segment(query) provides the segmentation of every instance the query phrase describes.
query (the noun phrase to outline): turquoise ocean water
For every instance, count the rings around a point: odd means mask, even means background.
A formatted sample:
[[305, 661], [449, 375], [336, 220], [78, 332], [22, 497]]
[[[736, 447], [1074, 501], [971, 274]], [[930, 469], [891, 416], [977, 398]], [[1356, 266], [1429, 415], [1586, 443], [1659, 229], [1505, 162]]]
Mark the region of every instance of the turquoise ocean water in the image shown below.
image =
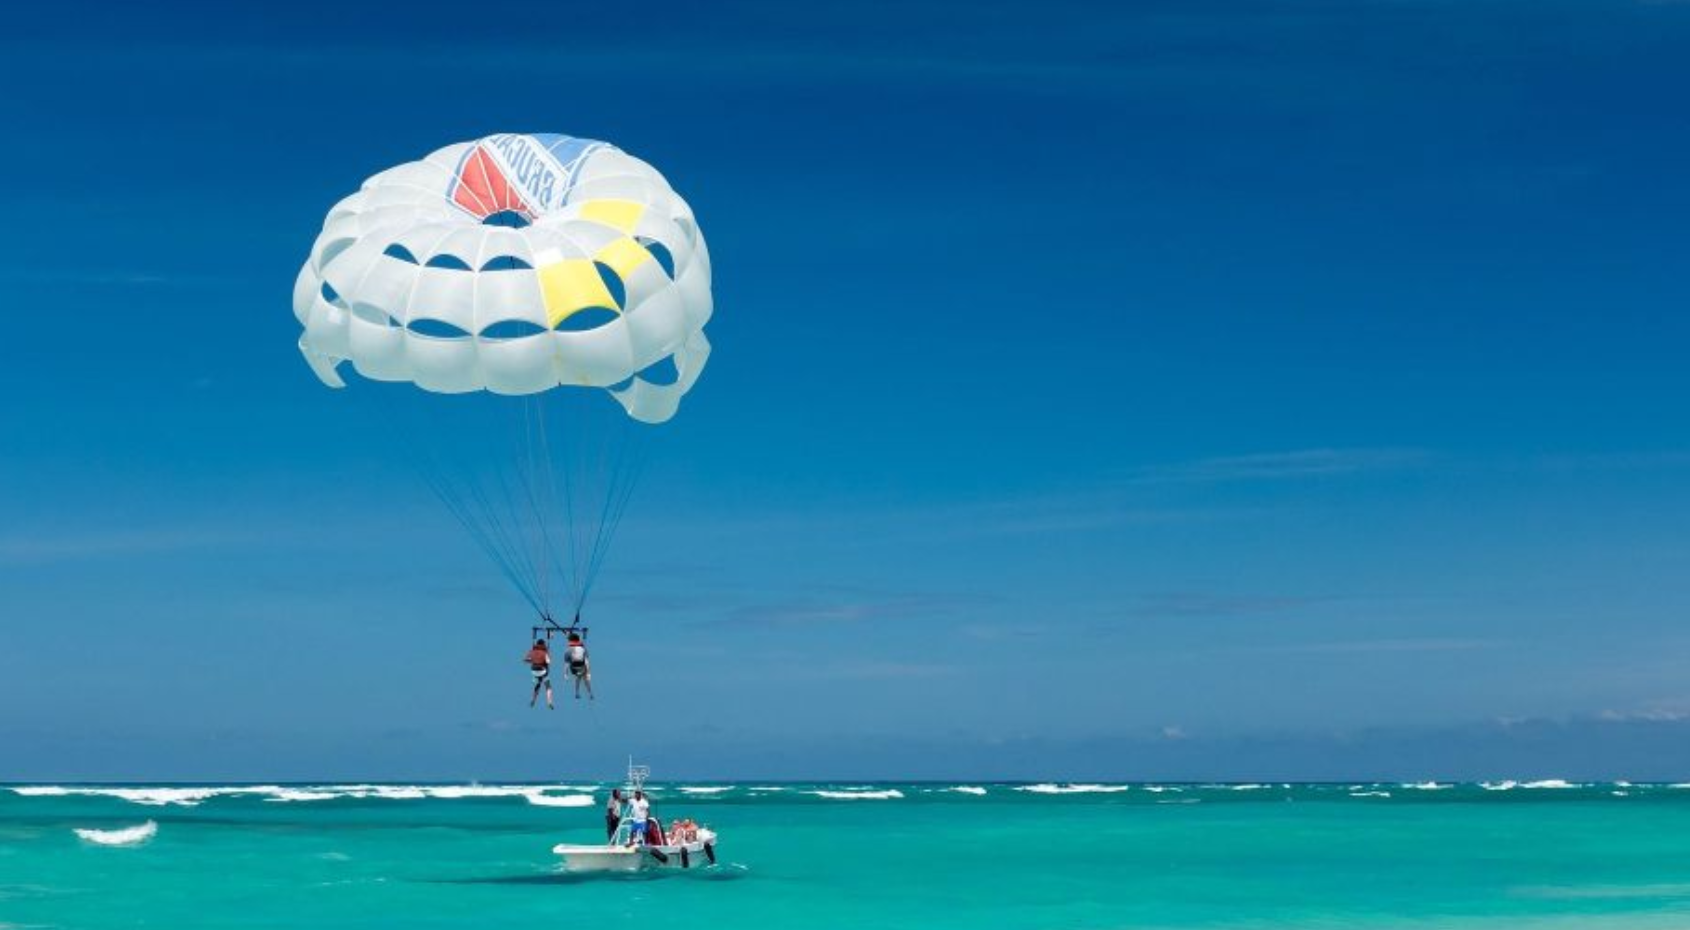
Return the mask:
[[660, 816], [693, 816], [720, 831], [721, 866], [632, 878], [561, 875], [549, 851], [555, 842], [599, 837], [603, 785], [179, 787], [130, 789], [0, 786], [0, 928], [376, 928], [684, 925], [709, 928], [830, 928], [1537, 927], [1690, 928], [1690, 786], [1538, 783], [1482, 785], [1242, 785], [766, 784], [656, 786]]

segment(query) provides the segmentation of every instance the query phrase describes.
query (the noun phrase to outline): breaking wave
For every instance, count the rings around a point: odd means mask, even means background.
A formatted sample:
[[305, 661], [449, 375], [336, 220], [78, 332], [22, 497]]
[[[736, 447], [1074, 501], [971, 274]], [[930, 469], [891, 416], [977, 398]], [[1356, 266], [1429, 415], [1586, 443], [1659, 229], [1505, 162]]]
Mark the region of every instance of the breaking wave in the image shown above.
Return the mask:
[[278, 788], [273, 795], [264, 800], [271, 802], [297, 802], [330, 800], [342, 796], [334, 792], [304, 789]]
[[261, 794], [278, 790], [272, 787], [254, 788], [129, 788], [118, 787], [96, 788], [46, 786], [12, 787], [15, 793], [25, 796], [98, 796], [111, 797], [146, 806], [161, 806], [168, 805], [193, 806], [221, 794]]
[[576, 808], [593, 806], [595, 802], [593, 796], [589, 794], [551, 795], [537, 792], [526, 795], [527, 801], [531, 804], [548, 807]]
[[[1196, 797], [1247, 800], [1290, 798], [1396, 798], [1401, 801], [1431, 800], [1424, 792], [1470, 797], [1493, 792], [1514, 792], [1513, 797], [1550, 795], [1618, 797], [1646, 795], [1671, 789], [1690, 790], [1690, 783], [1575, 782], [1561, 779], [1501, 780], [1481, 782], [1361, 782], [1287, 785], [1276, 783], [1118, 783], [1074, 782], [1010, 783], [997, 782], [879, 783], [797, 783], [778, 785], [675, 784], [647, 786], [655, 795], [690, 804], [756, 804], [798, 795], [825, 800], [893, 800], [911, 796], [932, 800], [995, 797], [1101, 799], [1147, 803], [1156, 798]], [[347, 804], [401, 802], [523, 803], [556, 808], [587, 807], [603, 799], [612, 782], [600, 785], [551, 783], [453, 784], [328, 784], [189, 786], [31, 785], [0, 786], [0, 801], [10, 795], [50, 803], [69, 798], [99, 798], [146, 807], [192, 808], [225, 803]]]
[[1028, 793], [1053, 795], [1060, 794], [1072, 794], [1117, 793], [1129, 791], [1131, 786], [1123, 785], [1083, 784], [1064, 784], [1042, 783], [1028, 786], [1018, 786], [1014, 790]]
[[151, 839], [157, 834], [158, 826], [156, 822], [150, 820], [137, 826], [113, 830], [81, 829], [73, 829], [77, 836], [86, 842], [103, 846], [120, 847], [141, 845]]
[[504, 798], [529, 798], [546, 795], [547, 791], [592, 791], [592, 787], [561, 785], [397, 785], [352, 784], [342, 785], [281, 786], [275, 785], [204, 787], [101, 787], [79, 786], [15, 786], [7, 789], [22, 797], [107, 797], [145, 806], [196, 806], [212, 799], [230, 797], [254, 797], [273, 802], [325, 802], [340, 799], [373, 799], [403, 801], [431, 799], [450, 800]]

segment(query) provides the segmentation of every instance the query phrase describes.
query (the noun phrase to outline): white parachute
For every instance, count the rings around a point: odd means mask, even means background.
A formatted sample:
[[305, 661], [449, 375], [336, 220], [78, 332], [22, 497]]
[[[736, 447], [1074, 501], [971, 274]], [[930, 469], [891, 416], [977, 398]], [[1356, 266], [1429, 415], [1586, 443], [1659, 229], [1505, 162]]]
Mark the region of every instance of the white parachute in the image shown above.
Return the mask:
[[319, 378], [334, 388], [344, 386], [337, 367], [344, 361], [371, 380], [409, 382], [429, 392], [454, 393], [483, 390], [516, 396], [566, 387], [607, 388], [635, 419], [653, 424], [669, 419], [704, 367], [710, 348], [703, 329], [712, 312], [709, 253], [688, 205], [654, 168], [606, 143], [548, 134], [500, 134], [451, 146], [375, 175], [331, 210], [295, 285], [293, 308], [304, 329], [299, 346]]
[[[431, 400], [414, 460], [430, 487], [541, 616], [550, 623], [559, 587], [567, 589], [579, 614], [644, 461], [628, 433], [671, 419], [711, 353], [703, 328], [712, 314], [709, 251], [688, 205], [653, 167], [606, 143], [554, 134], [503, 134], [449, 146], [375, 175], [330, 211], [294, 287], [293, 308], [303, 330], [298, 345], [316, 376], [331, 387], [344, 388], [343, 363], [370, 381], [405, 383], [429, 394], [488, 397], [472, 416], [501, 430], [492, 439], [442, 438], [441, 448], [479, 453], [487, 460], [453, 470], [424, 448], [452, 417], [446, 398]], [[614, 397], [628, 416], [591, 395], [602, 390]], [[590, 412], [567, 396], [585, 394], [594, 402]]]

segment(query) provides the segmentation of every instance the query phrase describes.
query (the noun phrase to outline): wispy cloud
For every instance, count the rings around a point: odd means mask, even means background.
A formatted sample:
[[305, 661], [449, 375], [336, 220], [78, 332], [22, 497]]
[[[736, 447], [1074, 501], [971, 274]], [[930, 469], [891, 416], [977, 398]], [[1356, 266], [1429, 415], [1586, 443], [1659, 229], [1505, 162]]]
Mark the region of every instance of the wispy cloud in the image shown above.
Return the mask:
[[820, 624], [853, 623], [918, 616], [937, 616], [951, 614], [976, 600], [952, 595], [926, 594], [904, 594], [871, 599], [834, 599], [819, 597], [759, 603], [735, 608], [716, 620], [704, 621], [709, 625], [780, 627], [806, 627]]
[[1216, 594], [1199, 592], [1165, 592], [1141, 596], [1127, 611], [1131, 616], [1148, 619], [1175, 619], [1217, 617], [1231, 617], [1280, 613], [1331, 602], [1331, 597]]
[[99, 529], [76, 533], [38, 534], [14, 534], [0, 537], [0, 564], [37, 564], [201, 549], [250, 541], [250, 537], [224, 530], [196, 528], [152, 528], [148, 529]]
[[1690, 721], [1690, 698], [1649, 702], [1629, 709], [1604, 709], [1596, 715], [1597, 719], [1607, 722], [1673, 722]]
[[1365, 654], [1389, 654], [1468, 651], [1492, 648], [1502, 644], [1496, 640], [1453, 638], [1385, 638], [1381, 639], [1321, 642], [1264, 646], [1257, 651], [1281, 654], [1332, 655]]
[[961, 670], [955, 666], [933, 663], [918, 663], [883, 661], [861, 661], [811, 669], [806, 674], [806, 678], [841, 680], [923, 680], [953, 677], [959, 674]]
[[1077, 492], [1070, 494], [1054, 494], [955, 508], [945, 515], [945, 523], [934, 522], [971, 535], [1035, 535], [1093, 531], [1135, 526], [1150, 526], [1207, 522], [1250, 516], [1259, 511], [1241, 508], [1171, 507], [1135, 506], [1121, 499], [1118, 494], [1107, 492]]
[[19, 284], [43, 284], [100, 287], [105, 286], [132, 287], [206, 287], [239, 284], [241, 279], [231, 276], [226, 277], [158, 271], [0, 266], [0, 282]]
[[1410, 468], [1426, 464], [1434, 457], [1425, 450], [1397, 448], [1365, 448], [1347, 449], [1318, 448], [1209, 458], [1142, 469], [1128, 476], [1129, 482], [1142, 483], [1278, 481], [1336, 476]]
[[1618, 471], [1669, 470], [1690, 467], [1690, 451], [1666, 450], [1662, 451], [1640, 452], [1568, 453], [1544, 455], [1534, 460], [1534, 464], [1547, 469], [1579, 471]]

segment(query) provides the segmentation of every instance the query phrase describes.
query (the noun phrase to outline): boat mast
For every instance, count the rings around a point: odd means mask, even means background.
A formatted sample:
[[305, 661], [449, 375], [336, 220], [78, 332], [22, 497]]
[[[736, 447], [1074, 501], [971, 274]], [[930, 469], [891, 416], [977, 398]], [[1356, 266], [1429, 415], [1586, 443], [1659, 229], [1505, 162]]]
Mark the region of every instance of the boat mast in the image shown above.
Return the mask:
[[643, 790], [643, 786], [650, 773], [650, 766], [635, 766], [632, 755], [628, 756], [627, 785], [630, 798], [633, 791]]

